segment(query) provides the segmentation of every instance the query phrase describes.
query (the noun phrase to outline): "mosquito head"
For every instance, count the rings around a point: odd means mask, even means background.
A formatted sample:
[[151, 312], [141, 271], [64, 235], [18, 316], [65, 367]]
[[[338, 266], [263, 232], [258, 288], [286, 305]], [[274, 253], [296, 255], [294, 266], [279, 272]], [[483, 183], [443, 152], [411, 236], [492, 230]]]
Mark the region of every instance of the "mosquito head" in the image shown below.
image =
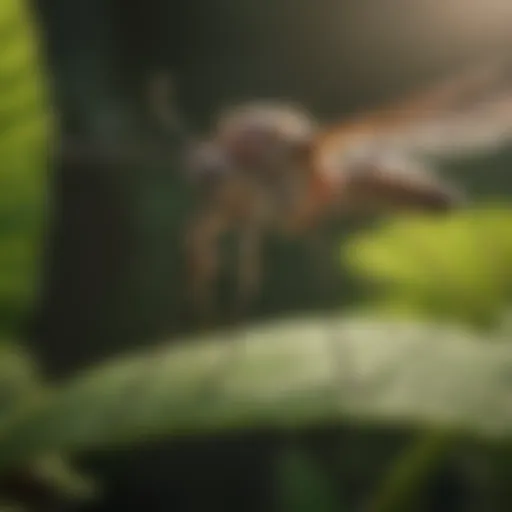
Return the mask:
[[232, 169], [231, 162], [226, 153], [221, 146], [210, 140], [202, 140], [191, 145], [186, 156], [185, 166], [187, 174], [193, 182], [206, 182], [215, 181], [224, 176]]

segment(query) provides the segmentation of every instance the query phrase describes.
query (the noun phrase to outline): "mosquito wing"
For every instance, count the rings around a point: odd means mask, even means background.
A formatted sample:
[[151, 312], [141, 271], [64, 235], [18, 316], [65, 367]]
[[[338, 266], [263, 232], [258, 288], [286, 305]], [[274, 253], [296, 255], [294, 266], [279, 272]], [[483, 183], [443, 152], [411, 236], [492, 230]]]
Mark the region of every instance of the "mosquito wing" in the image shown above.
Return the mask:
[[477, 151], [488, 151], [512, 141], [512, 88], [507, 90], [498, 68], [490, 67], [460, 76], [389, 107], [363, 114], [338, 126], [326, 130], [318, 139], [313, 155], [313, 167], [317, 180], [323, 183], [323, 189], [340, 196], [339, 200], [369, 207], [381, 204], [425, 208], [444, 208], [458, 202], [459, 194], [427, 165], [427, 158], [436, 159], [470, 155]]

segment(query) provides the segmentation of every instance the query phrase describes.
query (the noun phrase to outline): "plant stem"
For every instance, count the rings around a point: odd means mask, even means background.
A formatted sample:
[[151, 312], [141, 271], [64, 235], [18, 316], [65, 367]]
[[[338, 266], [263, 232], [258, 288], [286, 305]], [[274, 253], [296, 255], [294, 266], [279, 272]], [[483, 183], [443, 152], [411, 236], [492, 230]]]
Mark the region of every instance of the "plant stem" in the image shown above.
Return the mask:
[[400, 512], [407, 509], [411, 502], [419, 493], [434, 469], [442, 460], [456, 438], [454, 431], [436, 430], [422, 433], [419, 438], [400, 455], [386, 474], [382, 483], [370, 500], [369, 505], [364, 509], [368, 512]]

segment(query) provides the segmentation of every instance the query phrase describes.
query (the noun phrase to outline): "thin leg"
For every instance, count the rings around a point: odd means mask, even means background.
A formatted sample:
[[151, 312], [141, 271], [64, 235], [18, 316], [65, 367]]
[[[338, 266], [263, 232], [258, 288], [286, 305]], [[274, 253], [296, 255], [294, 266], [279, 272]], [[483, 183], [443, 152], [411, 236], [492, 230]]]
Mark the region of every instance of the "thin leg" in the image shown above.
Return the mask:
[[209, 325], [214, 321], [215, 307], [215, 298], [214, 294], [216, 278], [218, 279], [220, 254], [219, 239], [221, 235], [227, 227], [227, 222], [224, 216], [219, 212], [207, 210], [201, 214], [193, 221], [186, 234], [186, 254], [188, 270], [189, 297], [195, 314], [199, 315], [199, 321], [203, 324]]
[[245, 326], [241, 325], [251, 303], [259, 288], [260, 280], [261, 258], [260, 250], [261, 246], [261, 230], [255, 223], [244, 224], [240, 230], [240, 239], [238, 257], [236, 303], [234, 309], [234, 325], [230, 333], [226, 334], [224, 354], [206, 377], [198, 392], [198, 400], [208, 401], [218, 393], [225, 374], [243, 352], [245, 339]]
[[235, 322], [243, 320], [249, 312], [253, 301], [260, 288], [261, 280], [261, 271], [262, 267], [261, 252], [262, 231], [260, 225], [256, 223], [251, 223], [243, 226], [240, 232], [237, 275], [237, 291], [234, 308]]

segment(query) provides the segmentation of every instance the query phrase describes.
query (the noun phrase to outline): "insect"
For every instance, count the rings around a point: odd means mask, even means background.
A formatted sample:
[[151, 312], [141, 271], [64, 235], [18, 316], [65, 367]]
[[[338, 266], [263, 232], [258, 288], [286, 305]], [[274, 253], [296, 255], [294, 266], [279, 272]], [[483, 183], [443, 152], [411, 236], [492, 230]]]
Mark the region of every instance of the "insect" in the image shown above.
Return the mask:
[[218, 273], [220, 258], [218, 243], [220, 237], [226, 230], [236, 230], [239, 235], [238, 274], [238, 306], [247, 305], [257, 293], [262, 271], [261, 250], [263, 235], [270, 230], [278, 230], [282, 235], [309, 236], [327, 219], [336, 216], [382, 215], [398, 211], [447, 212], [464, 205], [464, 193], [435, 172], [437, 162], [444, 157], [468, 156], [477, 151], [488, 151], [510, 140], [512, 133], [512, 98], [509, 90], [503, 87], [503, 68], [489, 65], [454, 77], [390, 106], [362, 113], [332, 126], [322, 126], [308, 113], [299, 107], [272, 101], [246, 103], [220, 113], [209, 136], [193, 146], [187, 169], [203, 199], [188, 228], [186, 244], [189, 265], [190, 293], [196, 308], [207, 316], [212, 313], [214, 284]]

